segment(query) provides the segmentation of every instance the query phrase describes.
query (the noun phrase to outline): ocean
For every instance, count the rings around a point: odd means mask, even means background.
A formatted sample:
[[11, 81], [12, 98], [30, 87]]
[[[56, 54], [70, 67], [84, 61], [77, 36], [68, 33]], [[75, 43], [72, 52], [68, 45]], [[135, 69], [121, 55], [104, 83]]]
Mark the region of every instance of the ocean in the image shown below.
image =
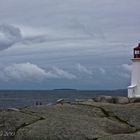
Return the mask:
[[46, 105], [46, 104], [55, 103], [57, 100], [62, 98], [63, 99], [67, 101], [73, 101], [76, 99], [90, 99], [96, 97], [94, 96], [103, 95], [120, 96], [127, 96], [127, 90], [123, 89], [125, 90], [82, 90], [64, 89], [57, 89], [53, 90], [1, 90], [0, 93], [0, 108], [12, 108], [16, 107], [17, 108], [21, 108], [29, 106], [33, 106], [37, 104], [41, 104]]

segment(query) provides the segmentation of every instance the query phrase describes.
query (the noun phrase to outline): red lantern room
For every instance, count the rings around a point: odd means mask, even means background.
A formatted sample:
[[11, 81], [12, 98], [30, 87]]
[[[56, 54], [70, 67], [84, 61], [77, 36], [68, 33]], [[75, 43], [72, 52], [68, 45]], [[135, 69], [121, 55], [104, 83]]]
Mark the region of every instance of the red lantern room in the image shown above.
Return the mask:
[[140, 58], [140, 42], [137, 47], [134, 48], [134, 58]]

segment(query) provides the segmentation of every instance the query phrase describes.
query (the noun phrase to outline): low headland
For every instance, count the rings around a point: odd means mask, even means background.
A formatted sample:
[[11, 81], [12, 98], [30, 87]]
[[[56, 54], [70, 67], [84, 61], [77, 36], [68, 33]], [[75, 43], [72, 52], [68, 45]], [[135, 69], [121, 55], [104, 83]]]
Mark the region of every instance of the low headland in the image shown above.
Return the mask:
[[0, 140], [140, 140], [140, 98], [132, 98], [130, 99], [126, 97], [114, 96], [98, 96], [92, 99], [77, 100], [70, 102], [68, 102], [63, 99], [59, 99], [55, 103], [48, 105], [41, 105], [33, 106], [22, 108], [9, 108], [0, 110]]

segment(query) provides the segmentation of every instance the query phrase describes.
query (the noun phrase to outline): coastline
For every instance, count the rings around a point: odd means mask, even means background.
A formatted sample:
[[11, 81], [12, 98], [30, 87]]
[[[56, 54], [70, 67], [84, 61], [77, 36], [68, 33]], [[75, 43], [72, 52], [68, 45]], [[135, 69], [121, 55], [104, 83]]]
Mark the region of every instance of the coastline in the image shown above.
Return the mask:
[[36, 104], [41, 102], [41, 104], [46, 105], [46, 104], [55, 103], [58, 99], [62, 98], [66, 101], [70, 101], [71, 102], [76, 100], [74, 99], [86, 99], [93, 98], [99, 95], [103, 95], [114, 96], [116, 95], [121, 96], [127, 96], [127, 91], [126, 89], [120, 90], [82, 90], [62, 89], [56, 90], [0, 90], [0, 108], [23, 108], [23, 107], [36, 105]]
[[63, 140], [67, 139], [70, 140], [109, 140], [125, 140], [123, 139], [132, 140], [140, 140], [140, 130], [139, 132], [140, 124], [140, 99], [132, 98], [134, 99], [128, 99], [127, 97], [113, 96], [98, 96], [93, 99], [76, 100], [73, 102], [68, 102], [60, 98], [56, 103], [49, 105], [42, 105], [32, 106], [24, 108], [19, 109], [15, 108], [1, 109], [0, 112], [1, 117], [0, 122], [1, 131], [0, 134], [0, 139], [4, 138], [10, 140], [10, 139], [15, 140], [40, 140], [38, 139], [45, 140], [58, 140], [56, 139]]

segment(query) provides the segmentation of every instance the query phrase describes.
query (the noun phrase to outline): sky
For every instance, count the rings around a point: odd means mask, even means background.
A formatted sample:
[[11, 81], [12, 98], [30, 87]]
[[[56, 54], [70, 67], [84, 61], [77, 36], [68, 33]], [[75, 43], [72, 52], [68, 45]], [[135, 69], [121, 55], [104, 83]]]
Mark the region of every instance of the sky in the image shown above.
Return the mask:
[[130, 85], [132, 65], [131, 60], [133, 52], [133, 48], [140, 42], [140, 17], [139, 13], [140, 1], [138, 0], [70, 0], [0, 0], [0, 89], [54, 89], [63, 88], [86, 89], [123, 89]]

